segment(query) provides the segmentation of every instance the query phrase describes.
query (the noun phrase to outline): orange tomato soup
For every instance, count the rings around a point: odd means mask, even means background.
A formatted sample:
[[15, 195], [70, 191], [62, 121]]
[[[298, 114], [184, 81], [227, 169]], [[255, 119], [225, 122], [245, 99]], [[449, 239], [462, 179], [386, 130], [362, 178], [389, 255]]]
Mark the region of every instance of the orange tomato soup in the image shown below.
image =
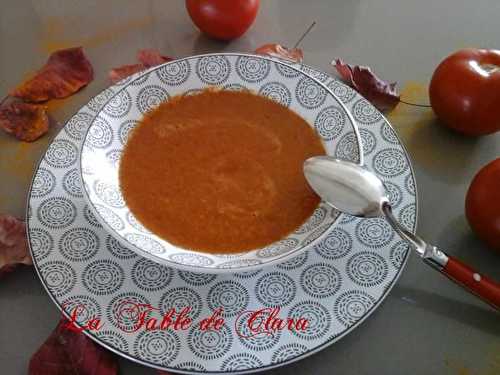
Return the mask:
[[120, 183], [124, 198], [130, 209], [145, 227], [171, 243], [184, 248], [213, 253], [235, 253], [263, 247], [281, 239], [299, 227], [313, 212], [321, 200], [308, 185], [303, 174], [303, 162], [309, 157], [326, 153], [319, 138], [305, 120], [289, 109], [269, 99], [244, 91], [204, 90], [200, 94], [175, 97], [159, 106], [144, 117], [132, 132], [126, 144], [120, 165]]

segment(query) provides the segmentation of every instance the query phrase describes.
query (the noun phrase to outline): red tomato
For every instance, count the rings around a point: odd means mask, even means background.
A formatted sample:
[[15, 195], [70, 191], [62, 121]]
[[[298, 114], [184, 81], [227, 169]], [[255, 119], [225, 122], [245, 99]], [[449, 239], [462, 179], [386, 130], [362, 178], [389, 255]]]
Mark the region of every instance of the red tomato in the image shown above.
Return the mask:
[[465, 208], [466, 208], [466, 215], [470, 225], [479, 238], [481, 239], [493, 249], [500, 251], [500, 157], [485, 166], [476, 174], [467, 192]]
[[245, 33], [255, 20], [259, 6], [259, 0], [186, 0], [186, 7], [191, 18], [198, 28], [204, 33], [216, 39], [229, 40], [239, 37]]
[[463, 134], [474, 136], [489, 134], [500, 130], [500, 51], [496, 50], [476, 49], [465, 49], [452, 54], [439, 64], [433, 75], [430, 85], [429, 91], [431, 106], [442, 124]]

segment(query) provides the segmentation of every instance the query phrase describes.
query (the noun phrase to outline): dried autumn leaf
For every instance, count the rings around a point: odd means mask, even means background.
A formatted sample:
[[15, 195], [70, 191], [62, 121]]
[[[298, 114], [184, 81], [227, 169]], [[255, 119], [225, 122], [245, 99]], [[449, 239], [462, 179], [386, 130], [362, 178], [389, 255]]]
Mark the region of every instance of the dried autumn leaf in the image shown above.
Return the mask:
[[116, 83], [122, 80], [131, 75], [146, 69], [146, 67], [142, 64], [132, 64], [130, 65], [125, 65], [115, 68], [111, 69], [108, 75], [109, 79], [112, 83]]
[[173, 58], [166, 56], [160, 54], [158, 50], [152, 49], [142, 49], [137, 52], [137, 60], [147, 68], [159, 65], [169, 61], [175, 60]]
[[17, 97], [29, 102], [42, 102], [51, 99], [66, 97], [78, 91], [92, 81], [93, 77], [93, 70], [81, 47], [59, 50], [51, 54], [46, 64], [32, 77], [10, 92], [11, 96]]
[[343, 80], [356, 90], [377, 108], [382, 111], [391, 109], [399, 103], [400, 97], [395, 87], [396, 83], [389, 83], [376, 76], [369, 67], [346, 64], [341, 59], [337, 59], [331, 62]]
[[298, 48], [292, 48], [290, 49], [279, 44], [266, 44], [253, 51], [257, 54], [270, 56], [292, 61], [299, 63], [303, 61], [303, 51]]
[[29, 365], [29, 375], [118, 375], [118, 365], [114, 356], [108, 351], [95, 343], [82, 333], [76, 332], [65, 327], [68, 322], [63, 318], [52, 333], [33, 356], [31, 357]]
[[14, 270], [19, 264], [32, 265], [32, 260], [28, 250], [28, 246], [26, 232], [26, 227], [24, 222], [10, 215], [0, 215], [0, 277]]
[[350, 65], [346, 64], [340, 59], [335, 59], [332, 63], [343, 80], [351, 86], [354, 86], [352, 69]]
[[122, 80], [131, 75], [141, 71], [164, 63], [169, 61], [173, 61], [174, 59], [160, 54], [159, 51], [152, 49], [142, 49], [137, 52], [137, 60], [140, 62], [136, 64], [124, 65], [110, 70], [108, 77], [112, 83], [116, 83]]
[[13, 102], [9, 104], [5, 104], [0, 107], [0, 127], [6, 132], [13, 135], [18, 139], [27, 142], [32, 142], [44, 135], [49, 130], [49, 120], [45, 107], [21, 102]]

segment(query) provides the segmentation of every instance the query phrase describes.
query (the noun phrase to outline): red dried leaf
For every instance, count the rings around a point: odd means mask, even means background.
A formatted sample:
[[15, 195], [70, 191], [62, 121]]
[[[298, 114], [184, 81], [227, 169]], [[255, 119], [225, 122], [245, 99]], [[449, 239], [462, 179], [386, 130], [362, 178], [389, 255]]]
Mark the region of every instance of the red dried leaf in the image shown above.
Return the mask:
[[258, 54], [270, 56], [284, 59], [299, 63], [303, 61], [303, 51], [298, 48], [293, 48], [289, 49], [279, 44], [266, 44], [254, 50], [256, 54]]
[[170, 57], [161, 55], [158, 50], [152, 49], [142, 49], [137, 52], [137, 60], [147, 68], [159, 65], [169, 61], [173, 61], [174, 59]]
[[29, 375], [118, 375], [118, 365], [114, 356], [108, 351], [95, 343], [83, 334], [65, 328], [67, 321], [63, 318], [49, 337], [33, 356], [31, 357], [29, 365]]
[[37, 72], [33, 78], [29, 79], [13, 90], [9, 95], [17, 97], [29, 102], [42, 102], [50, 99], [66, 97], [74, 93], [92, 81], [93, 77], [93, 70], [91, 65], [85, 56], [81, 47], [59, 50], [51, 54], [46, 64]]
[[45, 107], [21, 102], [11, 102], [13, 103], [3, 105], [0, 109], [0, 127], [6, 132], [13, 135], [18, 139], [27, 142], [32, 142], [44, 135], [49, 130], [49, 120]]
[[343, 80], [356, 90], [368, 100], [377, 108], [382, 111], [391, 109], [399, 103], [400, 97], [395, 87], [396, 83], [389, 83], [382, 80], [374, 74], [370, 68], [365, 66], [355, 66], [344, 63], [341, 59], [337, 59], [331, 62]]
[[354, 86], [352, 69], [350, 65], [346, 64], [340, 59], [336, 59], [332, 63], [335, 67], [343, 80], [351, 86], [353, 87]]
[[108, 75], [110, 80], [112, 83], [116, 83], [131, 75], [146, 69], [146, 67], [142, 64], [134, 64], [130, 65], [126, 65], [115, 68], [110, 71]]
[[157, 50], [151, 49], [142, 49], [137, 52], [137, 58], [139, 62], [138, 64], [124, 65], [113, 69], [108, 73], [109, 78], [112, 83], [116, 83], [133, 74], [157, 65], [159, 65], [169, 61], [173, 61], [175, 59], [165, 56], [161, 55]]
[[18, 264], [32, 265], [32, 260], [28, 250], [28, 246], [26, 232], [26, 227], [24, 222], [10, 215], [0, 215], [0, 277], [14, 270]]

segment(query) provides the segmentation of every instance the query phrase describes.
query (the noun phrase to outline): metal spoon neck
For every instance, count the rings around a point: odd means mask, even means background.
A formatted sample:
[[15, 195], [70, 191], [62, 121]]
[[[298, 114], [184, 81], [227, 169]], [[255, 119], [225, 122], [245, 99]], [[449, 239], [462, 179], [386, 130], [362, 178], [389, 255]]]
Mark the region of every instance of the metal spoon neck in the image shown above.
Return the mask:
[[448, 256], [437, 248], [427, 243], [419, 237], [406, 229], [397, 221], [392, 212], [392, 209], [389, 203], [384, 203], [382, 206], [382, 210], [387, 220], [399, 236], [413, 246], [425, 262], [436, 269], [441, 270], [445, 267], [448, 261]]
[[387, 220], [392, 227], [399, 236], [411, 244], [422, 257], [425, 254], [427, 246], [428, 246], [426, 242], [416, 235], [411, 232], [401, 225], [397, 219], [394, 216], [392, 212], [392, 208], [390, 204], [384, 201], [381, 208]]

